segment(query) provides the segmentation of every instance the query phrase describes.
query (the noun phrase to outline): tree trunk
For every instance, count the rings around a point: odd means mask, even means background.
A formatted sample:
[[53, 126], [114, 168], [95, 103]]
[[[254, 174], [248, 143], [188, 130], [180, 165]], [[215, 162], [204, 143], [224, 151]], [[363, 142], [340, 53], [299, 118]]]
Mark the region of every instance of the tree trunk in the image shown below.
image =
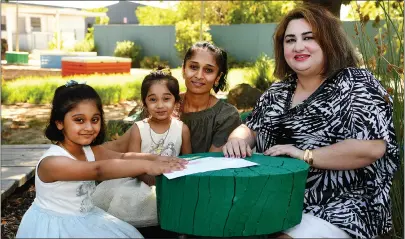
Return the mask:
[[[184, 234], [199, 236], [223, 237], [263, 235], [285, 230], [301, 222], [305, 185], [309, 166], [301, 160], [282, 157], [273, 157], [256, 154], [246, 159], [255, 162], [260, 165], [247, 168], [228, 169], [203, 173], [194, 174], [169, 180], [164, 176], [157, 177], [156, 184], [158, 215], [160, 225], [162, 229]], [[195, 159], [202, 157], [222, 157], [223, 153], [202, 153], [204, 154], [185, 155], [184, 158]]]
[[305, 3], [310, 3], [322, 6], [328, 10], [337, 17], [340, 18], [340, 11], [342, 3], [342, 0], [304, 0]]

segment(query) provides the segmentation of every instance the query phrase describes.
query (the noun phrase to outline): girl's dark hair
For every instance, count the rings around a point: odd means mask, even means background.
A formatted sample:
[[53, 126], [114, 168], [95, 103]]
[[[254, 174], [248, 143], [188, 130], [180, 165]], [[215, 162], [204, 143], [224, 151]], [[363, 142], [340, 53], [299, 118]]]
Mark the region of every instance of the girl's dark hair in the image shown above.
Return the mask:
[[214, 85], [213, 88], [216, 94], [219, 90], [223, 91], [226, 90], [227, 84], [226, 80], [228, 72], [227, 54], [226, 51], [208, 42], [202, 41], [204, 42], [198, 42], [191, 46], [187, 51], [184, 58], [183, 63], [183, 69], [185, 68], [187, 60], [189, 60], [195, 53], [197, 49], [206, 49], [210, 51], [210, 52], [214, 54], [219, 70], [218, 74], [222, 74], [220, 78], [217, 86]]
[[180, 101], [180, 93], [178, 80], [173, 76], [172, 76], [169, 68], [165, 68], [164, 66], [159, 66], [158, 68], [147, 75], [145, 77], [142, 83], [141, 88], [141, 96], [142, 102], [144, 106], [143, 114], [142, 118], [146, 117], [148, 113], [147, 114], [146, 107], [146, 100], [147, 94], [149, 90], [152, 85], [158, 82], [165, 82], [167, 87], [172, 95], [175, 97], [175, 101], [176, 103]]
[[305, 19], [309, 24], [311, 26], [314, 38], [320, 46], [324, 55], [324, 64], [322, 74], [323, 77], [329, 77], [342, 68], [351, 67], [356, 67], [360, 61], [356, 55], [354, 48], [351, 42], [342, 26], [341, 21], [326, 9], [320, 6], [308, 3], [304, 3], [291, 11], [280, 21], [273, 36], [274, 42], [275, 66], [274, 75], [280, 79], [282, 79], [294, 72], [287, 63], [284, 56], [284, 38], [285, 32], [290, 21], [297, 19]]
[[90, 145], [99, 145], [103, 143], [105, 138], [105, 122], [101, 99], [97, 92], [90, 86], [83, 84], [73, 83], [75, 84], [68, 84], [58, 87], [55, 91], [54, 97], [52, 101], [52, 107], [49, 122], [45, 130], [45, 135], [49, 140], [53, 141], [59, 141], [59, 142], [64, 140], [64, 135], [62, 131], [58, 129], [56, 125], [56, 121], [60, 121], [63, 122], [65, 115], [75, 107], [82, 101], [94, 101], [101, 115], [101, 119], [100, 121], [101, 125], [99, 133], [95, 139]]

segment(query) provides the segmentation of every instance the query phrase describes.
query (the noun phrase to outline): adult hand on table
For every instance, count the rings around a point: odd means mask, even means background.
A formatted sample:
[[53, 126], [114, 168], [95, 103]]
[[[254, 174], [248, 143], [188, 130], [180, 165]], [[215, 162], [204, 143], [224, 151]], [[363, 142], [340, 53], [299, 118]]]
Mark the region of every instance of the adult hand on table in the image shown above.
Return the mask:
[[248, 143], [243, 139], [237, 138], [232, 138], [228, 140], [228, 142], [223, 146], [222, 150], [225, 157], [244, 158], [252, 155], [252, 150]]
[[266, 150], [263, 154], [265, 155], [274, 156], [286, 155], [291, 157], [294, 158], [300, 159], [302, 160], [304, 156], [304, 151], [297, 148], [291, 144], [287, 144], [285, 145], [275, 145]]

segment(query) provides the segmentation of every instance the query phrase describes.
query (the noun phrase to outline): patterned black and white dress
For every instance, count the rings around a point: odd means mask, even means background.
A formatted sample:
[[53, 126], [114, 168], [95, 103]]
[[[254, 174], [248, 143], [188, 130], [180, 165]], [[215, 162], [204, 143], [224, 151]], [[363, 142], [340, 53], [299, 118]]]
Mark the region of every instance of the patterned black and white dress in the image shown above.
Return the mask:
[[367, 167], [354, 170], [327, 170], [311, 168], [308, 175], [304, 201], [304, 213], [310, 213], [337, 226], [354, 238], [371, 238], [389, 231], [392, 225], [391, 210], [391, 203], [389, 193], [393, 176], [400, 162], [399, 157], [399, 151], [394, 130], [392, 117], [393, 113], [392, 100], [378, 80], [367, 70], [356, 68], [346, 68], [324, 81], [313, 94], [300, 104], [294, 107], [290, 107], [293, 94], [295, 90], [297, 78], [295, 74], [283, 81], [273, 84], [258, 100], [252, 114], [247, 120], [247, 126], [257, 132], [256, 146], [259, 153], [276, 144], [293, 144], [300, 149], [314, 149], [326, 146], [348, 139], [358, 139], [365, 140], [382, 139], [386, 141], [387, 149], [383, 157]]

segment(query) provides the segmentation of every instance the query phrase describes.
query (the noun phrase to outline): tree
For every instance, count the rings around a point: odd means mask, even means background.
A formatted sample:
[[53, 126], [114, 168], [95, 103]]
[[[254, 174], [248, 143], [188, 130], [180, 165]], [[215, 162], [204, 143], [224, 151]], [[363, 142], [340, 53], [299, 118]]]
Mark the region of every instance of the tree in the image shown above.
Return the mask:
[[148, 6], [144, 6], [142, 7], [138, 7], [135, 12], [136, 17], [137, 16], [140, 25], [173, 25], [176, 23], [177, 19], [176, 12], [170, 9], [164, 9]]
[[[109, 21], [109, 17], [107, 16], [103, 17], [95, 17], [95, 24], [100, 25], [108, 25]], [[108, 8], [104, 7], [99, 7], [101, 8], [96, 8], [84, 9], [84, 11], [93, 12], [102, 12], [106, 13], [108, 12]]]
[[[283, 15], [285, 13], [295, 5], [295, 1], [204, 1], [204, 23], [211, 25], [224, 25], [231, 24], [254, 23], [266, 23], [277, 22]], [[201, 14], [201, 1], [180, 1], [173, 10], [162, 9], [145, 6], [146, 7], [138, 7], [135, 13], [141, 25], [173, 25], [180, 21], [187, 20], [194, 22], [200, 22]]]
[[[84, 52], [93, 52], [97, 51], [96, 44], [95, 46], [94, 39], [94, 27], [90, 27], [89, 29], [88, 27], [85, 37], [86, 38], [81, 41], [76, 43], [73, 48], [73, 51]], [[104, 16], [106, 17], [95, 17], [95, 24], [102, 25], [108, 25], [109, 21], [109, 16]], [[94, 12], [108, 12], [108, 8], [103, 7], [99, 8], [86, 9], [83, 11]]]
[[[201, 1], [181, 1], [175, 8], [174, 10], [170, 9], [162, 9], [148, 6], [142, 7], [138, 7], [135, 13], [141, 25], [173, 25], [180, 21], [187, 20], [194, 22], [200, 21], [201, 14], [200, 13]], [[225, 22], [226, 14], [231, 3], [228, 1], [210, 1], [208, 2], [204, 2], [204, 21], [210, 24], [228, 24]]]
[[[179, 22], [175, 24], [176, 34], [176, 40], [175, 47], [180, 58], [183, 58], [187, 51], [190, 46], [199, 40], [200, 34], [200, 23], [198, 22], [192, 22], [189, 20], [184, 20]], [[209, 27], [207, 24], [203, 24], [203, 32], [202, 36], [204, 41], [212, 41], [212, 37], [210, 33], [207, 31], [209, 31]]]
[[341, 5], [344, 4], [346, 5], [350, 3], [350, 0], [303, 0], [303, 2], [308, 3], [319, 5], [327, 9], [333, 14], [337, 17], [340, 18], [340, 13]]
[[[230, 7], [232, 3], [228, 1], [205, 1], [203, 7], [204, 5], [204, 22], [210, 25], [221, 24], [229, 24], [226, 18], [229, 11], [229, 7]], [[178, 15], [178, 21], [186, 20], [190, 20], [192, 22], [199, 22], [201, 17], [201, 1], [181, 1], [177, 6], [176, 11]]]
[[[403, 17], [404, 12], [403, 11], [403, 1], [381, 1], [377, 2], [373, 1], [351, 1], [350, 4], [351, 10], [348, 15], [348, 19], [353, 20], [351, 21], [368, 20], [366, 19], [372, 20], [376, 19], [377, 23], [381, 20], [385, 19], [388, 13], [392, 19], [397, 19]], [[380, 6], [389, 6], [389, 12], [385, 13], [384, 8]]]
[[255, 23], [267, 23], [278, 22], [283, 16], [286, 13], [294, 7], [296, 3], [289, 1], [233, 1], [227, 16], [227, 22], [230, 24]]

